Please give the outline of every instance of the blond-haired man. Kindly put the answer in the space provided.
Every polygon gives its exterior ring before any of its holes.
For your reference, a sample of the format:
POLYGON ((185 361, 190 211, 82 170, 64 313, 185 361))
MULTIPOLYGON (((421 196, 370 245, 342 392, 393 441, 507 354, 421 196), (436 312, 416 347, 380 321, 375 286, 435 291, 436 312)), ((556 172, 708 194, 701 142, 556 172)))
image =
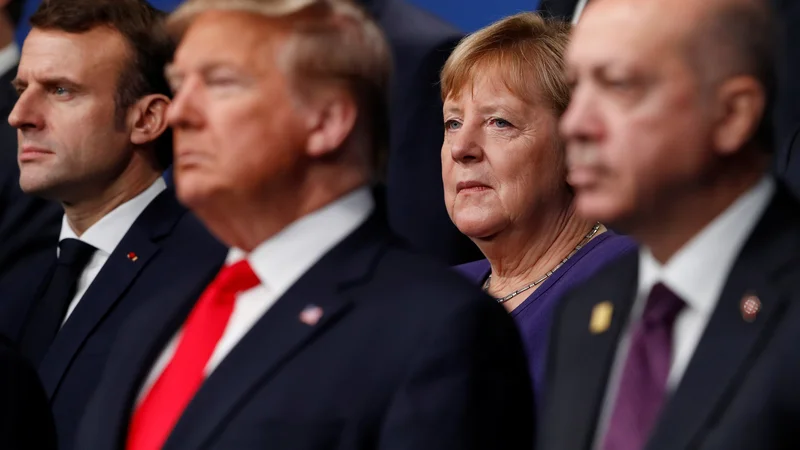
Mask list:
POLYGON ((124 441, 128 449, 225 449, 529 449, 532 444, 532 401, 524 357, 517 333, 503 309, 445 268, 404 250, 390 235, 368 190, 373 168, 386 144, 386 92, 390 65, 387 47, 376 25, 348 1, 195 0, 187 2, 172 16, 168 26, 182 40, 167 74, 176 96, 168 115, 175 134, 177 194, 231 250, 226 265, 204 292, 187 299, 165 295, 126 328, 84 422, 78 447, 96 450, 115 449, 124 441))

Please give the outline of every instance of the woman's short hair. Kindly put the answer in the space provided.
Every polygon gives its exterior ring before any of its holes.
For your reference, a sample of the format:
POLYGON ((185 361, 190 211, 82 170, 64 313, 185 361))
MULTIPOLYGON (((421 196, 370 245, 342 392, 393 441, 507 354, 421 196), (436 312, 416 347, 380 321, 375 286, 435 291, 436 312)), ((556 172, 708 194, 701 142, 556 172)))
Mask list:
POLYGON ((569 41, 570 24, 556 19, 545 19, 535 13, 525 12, 505 18, 465 37, 457 46, 445 64, 441 74, 441 94, 443 100, 452 95, 458 95, 474 81, 476 74, 495 68, 500 68, 501 80, 511 93, 524 100, 533 102, 545 100, 559 117, 566 109, 570 98, 570 91, 564 75, 564 55, 569 41))

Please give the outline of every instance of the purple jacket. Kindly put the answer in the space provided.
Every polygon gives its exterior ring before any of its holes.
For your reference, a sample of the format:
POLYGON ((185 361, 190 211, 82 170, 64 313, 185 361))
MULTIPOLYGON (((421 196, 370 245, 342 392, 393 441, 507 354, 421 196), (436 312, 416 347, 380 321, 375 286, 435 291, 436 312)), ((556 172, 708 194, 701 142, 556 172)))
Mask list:
MULTIPOLYGON (((603 266, 624 253, 635 249, 636 245, 630 238, 608 231, 593 239, 574 255, 511 313, 518 327, 524 343, 535 394, 537 400, 541 399, 545 372, 545 356, 552 313, 560 298, 567 292, 588 278, 603 266)), ((490 263, 485 259, 454 267, 478 285, 482 285, 491 272, 490 263)))

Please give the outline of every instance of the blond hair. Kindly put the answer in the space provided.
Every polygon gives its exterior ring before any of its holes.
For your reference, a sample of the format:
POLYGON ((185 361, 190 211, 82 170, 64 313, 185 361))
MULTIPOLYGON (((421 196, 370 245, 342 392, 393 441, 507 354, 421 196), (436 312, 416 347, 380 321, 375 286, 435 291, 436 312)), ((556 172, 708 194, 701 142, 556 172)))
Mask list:
POLYGON ((299 80, 296 84, 301 90, 307 85, 306 80, 343 83, 353 96, 358 106, 360 127, 370 134, 372 146, 372 162, 379 172, 383 169, 388 154, 389 132, 388 108, 390 75, 392 71, 391 55, 387 41, 376 23, 358 6, 350 0, 187 0, 167 19, 167 30, 178 40, 198 14, 208 11, 236 11, 256 14, 288 25, 289 37, 283 49, 281 63, 285 64, 290 75, 299 80))
POLYGON ((507 17, 484 28, 466 37, 460 42, 446 62, 441 74, 441 93, 443 101, 450 96, 457 96, 466 88, 472 84, 477 74, 492 69, 499 69, 500 80, 511 93, 527 102, 547 101, 559 117, 566 109, 570 98, 570 91, 564 75, 564 56, 567 46, 571 27, 569 23, 543 18, 534 13, 526 12, 507 17))

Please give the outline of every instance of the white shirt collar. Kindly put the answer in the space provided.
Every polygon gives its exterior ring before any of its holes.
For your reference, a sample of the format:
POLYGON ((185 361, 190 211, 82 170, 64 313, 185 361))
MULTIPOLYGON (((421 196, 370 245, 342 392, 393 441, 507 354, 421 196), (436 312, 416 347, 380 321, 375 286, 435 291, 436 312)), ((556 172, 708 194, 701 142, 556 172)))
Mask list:
POLYGON ((59 241, 69 238, 79 239, 84 242, 89 244, 106 254, 110 255, 139 216, 158 195, 168 187, 161 176, 147 189, 128 201, 118 206, 85 231, 79 238, 69 224, 65 214, 62 220, 62 226, 59 241))
POLYGON ((231 264, 246 257, 262 284, 273 292, 285 292, 290 287, 326 253, 365 222, 374 209, 375 205, 369 188, 363 187, 312 213, 296 221, 257 247, 248 255, 241 249, 231 247, 226 263, 231 264))
POLYGON ((767 207, 775 191, 775 181, 767 175, 761 181, 738 199, 685 245, 663 266, 654 257, 648 248, 642 247, 640 251, 639 298, 646 297, 654 284, 662 282, 686 302, 688 307, 704 312, 710 313, 715 307, 730 271, 743 246, 767 207))
POLYGON ((0 75, 5 74, 16 66, 19 62, 20 57, 20 53, 19 48, 15 42, 12 43, 3 48, 0 52, 0 75))

